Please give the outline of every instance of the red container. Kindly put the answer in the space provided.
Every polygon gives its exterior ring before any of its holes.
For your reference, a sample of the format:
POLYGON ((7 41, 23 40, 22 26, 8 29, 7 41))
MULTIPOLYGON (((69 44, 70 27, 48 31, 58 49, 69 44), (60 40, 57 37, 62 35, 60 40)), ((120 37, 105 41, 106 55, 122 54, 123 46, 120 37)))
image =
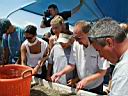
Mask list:
POLYGON ((3 66, 0 67, 0 96, 30 96, 31 78, 32 80, 32 71, 33 69, 31 67, 19 65, 11 64, 3 66))

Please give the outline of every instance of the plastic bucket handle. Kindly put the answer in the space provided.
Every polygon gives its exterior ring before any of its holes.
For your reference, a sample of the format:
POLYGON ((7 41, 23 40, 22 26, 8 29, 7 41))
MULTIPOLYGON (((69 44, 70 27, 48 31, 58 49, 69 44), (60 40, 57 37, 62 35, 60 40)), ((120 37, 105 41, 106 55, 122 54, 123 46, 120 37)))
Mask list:
POLYGON ((30 69, 26 70, 21 74, 21 75, 23 79, 29 76, 32 76, 32 70, 30 69))

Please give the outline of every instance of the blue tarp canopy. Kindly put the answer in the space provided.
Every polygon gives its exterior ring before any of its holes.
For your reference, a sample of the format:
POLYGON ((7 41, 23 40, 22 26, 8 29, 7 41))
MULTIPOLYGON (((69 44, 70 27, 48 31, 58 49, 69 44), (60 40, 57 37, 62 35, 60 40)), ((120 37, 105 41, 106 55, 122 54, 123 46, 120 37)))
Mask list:
MULTIPOLYGON (((8 17, 11 20, 12 24, 24 27, 29 24, 33 24, 37 26, 37 29, 38 35, 42 35, 47 32, 49 32, 50 28, 40 28, 40 24, 42 19, 43 12, 47 10, 48 5, 53 4, 53 3, 57 5, 59 9, 60 12, 73 9, 75 7, 79 4, 79 0, 11 0, 11 2, 8 0, 1 0, 0 7, 0 18, 4 18, 8 17)), ((101 18, 105 17, 111 17, 114 19, 115 19, 120 22, 128 22, 128 0, 84 0, 84 1, 83 5, 79 11, 70 18, 69 17, 68 22, 72 25, 74 25, 77 21, 82 19, 90 21, 94 21, 101 18)))
MULTIPOLYGON (((77 21, 83 19, 90 21, 94 21, 101 18, 106 16, 107 17, 113 17, 111 18, 115 19, 120 22, 127 22, 128 20, 128 0, 84 0, 83 6, 81 8, 77 13, 70 18, 69 19, 70 24, 74 24, 77 21)), ((56 4, 58 7, 60 12, 73 9, 73 8, 79 4, 79 0, 37 0, 36 2, 30 5, 23 8, 21 9, 32 13, 34 13, 38 15, 43 15, 43 12, 47 10, 48 5, 52 4, 56 4)))

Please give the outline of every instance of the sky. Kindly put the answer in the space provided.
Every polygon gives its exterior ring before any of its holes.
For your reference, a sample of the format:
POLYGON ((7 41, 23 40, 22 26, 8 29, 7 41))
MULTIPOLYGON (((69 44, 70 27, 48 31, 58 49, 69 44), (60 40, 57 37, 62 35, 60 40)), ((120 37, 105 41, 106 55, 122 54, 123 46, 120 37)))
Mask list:
POLYGON ((0 18, 5 18, 8 14, 16 9, 20 8, 20 7, 25 5, 35 0, 0 0, 0 18))
MULTIPOLYGON (((15 12, 15 14, 12 14, 9 18, 9 19, 12 23, 12 24, 20 27, 23 28, 27 25, 30 24, 37 26, 37 34, 41 35, 40 36, 47 32, 46 30, 50 31, 49 30, 49 28, 41 29, 40 26, 41 18, 43 17, 35 15, 31 13, 26 12, 22 10, 18 10, 20 11, 15 12)), ((30 3, 36 1, 34 0, 0 0, 1 4, 0 2, 0 18, 5 18, 12 12, 17 9, 21 8, 21 7, 26 5, 30 3), (13 2, 8 2, 11 1, 13 2)))
MULTIPOLYGON (((40 28, 40 24, 42 19, 42 17, 29 12, 23 11, 24 10, 20 10, 18 11, 13 14, 9 16, 9 19, 13 25, 20 26, 18 27, 24 28, 26 25, 31 24, 36 26, 37 28, 37 34, 40 36, 44 34, 45 33, 49 32, 50 30, 50 28, 40 28)), ((6 18, 9 14, 17 9, 22 8, 22 7, 31 3, 35 1, 36 0, 0 0, 1 4, 0 2, 0 18, 6 18)))

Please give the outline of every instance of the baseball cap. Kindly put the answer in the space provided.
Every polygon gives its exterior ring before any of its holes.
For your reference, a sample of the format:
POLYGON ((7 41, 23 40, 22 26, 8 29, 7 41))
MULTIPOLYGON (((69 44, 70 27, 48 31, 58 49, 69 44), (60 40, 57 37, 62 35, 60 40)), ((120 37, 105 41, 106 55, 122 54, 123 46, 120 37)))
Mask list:
POLYGON ((58 40, 56 41, 59 42, 66 43, 71 39, 72 35, 69 35, 64 33, 60 33, 59 36, 58 40))

